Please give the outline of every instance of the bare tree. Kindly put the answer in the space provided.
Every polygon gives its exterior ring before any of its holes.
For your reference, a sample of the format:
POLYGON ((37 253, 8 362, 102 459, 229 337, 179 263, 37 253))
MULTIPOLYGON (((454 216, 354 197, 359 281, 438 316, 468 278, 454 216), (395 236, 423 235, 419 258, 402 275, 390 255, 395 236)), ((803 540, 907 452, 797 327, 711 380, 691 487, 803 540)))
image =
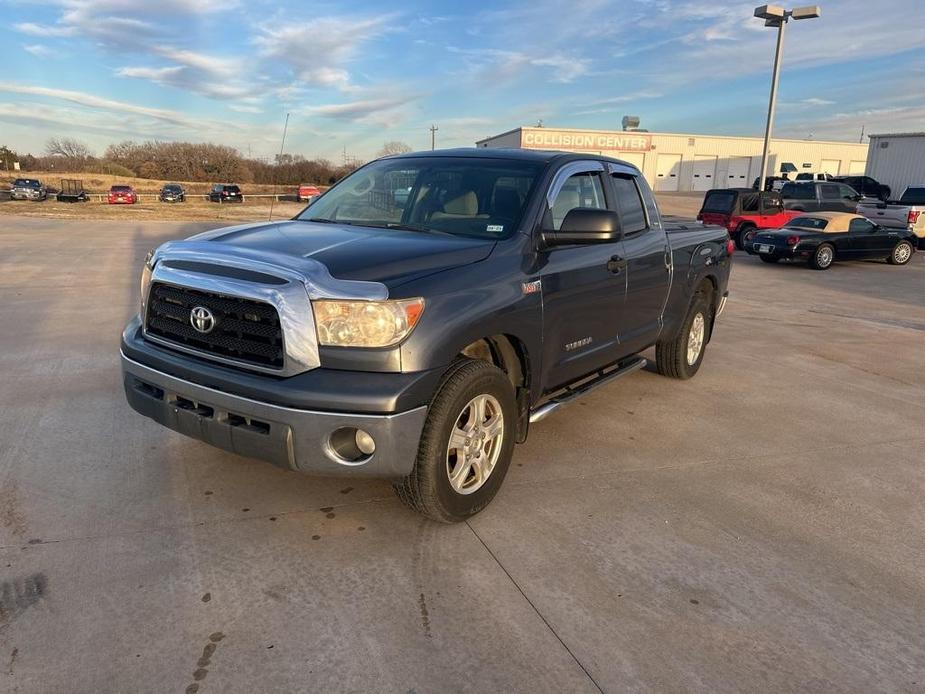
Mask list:
POLYGON ((46 143, 45 151, 48 156, 59 156, 76 159, 88 159, 94 155, 87 145, 72 138, 50 138, 46 143))
POLYGON ((382 148, 378 153, 379 158, 380 157, 397 154, 407 153, 412 151, 412 148, 406 143, 399 141, 391 141, 385 143, 382 148))

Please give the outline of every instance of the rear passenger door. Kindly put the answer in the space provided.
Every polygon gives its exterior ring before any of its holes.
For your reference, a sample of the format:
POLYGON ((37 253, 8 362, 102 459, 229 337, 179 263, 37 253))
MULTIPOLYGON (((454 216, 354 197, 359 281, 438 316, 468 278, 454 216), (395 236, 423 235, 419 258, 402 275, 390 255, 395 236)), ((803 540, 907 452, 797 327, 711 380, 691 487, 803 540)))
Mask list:
POLYGON ((817 191, 819 203, 817 209, 821 211, 845 211, 841 198, 839 184, 833 183, 818 184, 817 191))
POLYGON ((633 354, 653 344, 660 331, 669 285, 669 251, 666 234, 656 213, 650 215, 647 209, 657 210, 653 202, 645 203, 652 193, 637 171, 626 166, 612 163, 608 164, 613 195, 623 231, 622 250, 621 254, 626 264, 627 291, 619 332, 621 356, 633 354))

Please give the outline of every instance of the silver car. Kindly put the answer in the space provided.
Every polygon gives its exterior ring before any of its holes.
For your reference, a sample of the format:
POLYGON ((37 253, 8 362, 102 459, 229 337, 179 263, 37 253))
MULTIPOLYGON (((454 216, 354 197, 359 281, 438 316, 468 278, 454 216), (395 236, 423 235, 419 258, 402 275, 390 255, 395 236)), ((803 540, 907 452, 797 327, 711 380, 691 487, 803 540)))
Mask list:
POLYGON ((47 199, 47 190, 44 184, 40 181, 36 179, 18 178, 13 181, 10 190, 10 197, 14 200, 26 200, 41 201, 47 199))

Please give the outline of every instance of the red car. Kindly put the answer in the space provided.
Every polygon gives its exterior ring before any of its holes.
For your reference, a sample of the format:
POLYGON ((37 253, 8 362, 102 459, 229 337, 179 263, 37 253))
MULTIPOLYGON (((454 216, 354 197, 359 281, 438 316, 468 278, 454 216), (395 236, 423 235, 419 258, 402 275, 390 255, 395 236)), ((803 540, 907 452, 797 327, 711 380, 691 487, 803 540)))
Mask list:
POLYGON ((108 204, 134 204, 138 202, 138 196, 131 186, 123 185, 112 185, 108 194, 108 204))
POLYGON ((308 184, 299 184, 297 195, 298 202, 307 201, 321 194, 321 190, 317 186, 308 184))
POLYGON ((804 213, 785 209, 780 194, 773 191, 759 193, 753 189, 739 188, 713 189, 707 192, 697 219, 707 224, 714 224, 724 226, 740 250, 744 250, 746 241, 759 229, 779 228, 786 225, 789 220, 804 213))

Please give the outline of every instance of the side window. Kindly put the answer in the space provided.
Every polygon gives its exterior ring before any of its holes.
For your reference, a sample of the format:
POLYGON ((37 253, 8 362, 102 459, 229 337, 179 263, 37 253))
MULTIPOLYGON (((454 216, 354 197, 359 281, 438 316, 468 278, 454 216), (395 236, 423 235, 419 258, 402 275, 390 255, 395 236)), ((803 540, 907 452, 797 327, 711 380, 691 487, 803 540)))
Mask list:
POLYGON ((567 213, 573 209, 580 208, 607 209, 600 172, 576 173, 568 178, 558 193, 551 209, 551 213, 553 229, 558 231, 567 213))
POLYGON ((839 199, 840 195, 840 186, 836 184, 824 184, 820 186, 822 199, 830 200, 833 199, 839 199))
POLYGON ((875 225, 867 219, 852 219, 849 224, 849 233, 869 233, 874 230, 875 225))
POLYGON ((842 198, 850 200, 853 200, 857 193, 855 190, 848 186, 842 185, 839 186, 842 198))
POLYGON ((646 217, 638 188, 632 176, 615 175, 612 178, 616 195, 616 202, 622 228, 625 234, 630 234, 647 229, 646 217))
POLYGON ((775 214, 781 211, 782 207, 782 202, 779 197, 770 195, 765 195, 762 200, 763 210, 764 214, 775 214))
POLYGON ((759 212, 759 198, 757 193, 755 194, 744 194, 741 198, 741 210, 745 213, 755 213, 759 212))

